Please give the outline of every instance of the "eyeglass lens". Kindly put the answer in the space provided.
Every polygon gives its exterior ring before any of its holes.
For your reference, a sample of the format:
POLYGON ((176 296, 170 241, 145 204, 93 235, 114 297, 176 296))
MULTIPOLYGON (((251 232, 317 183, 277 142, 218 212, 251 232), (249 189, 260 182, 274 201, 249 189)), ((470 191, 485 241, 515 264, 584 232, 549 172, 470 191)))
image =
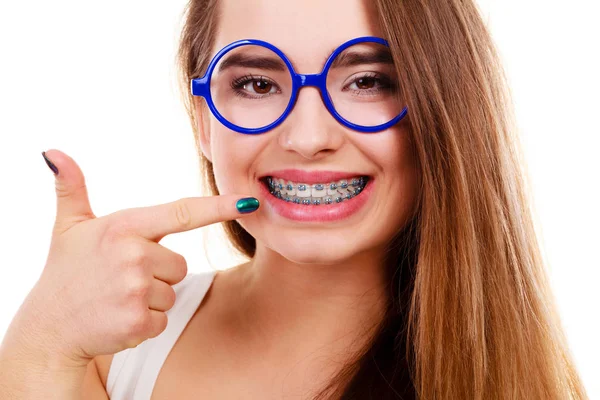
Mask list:
MULTIPOLYGON (((288 106, 292 95, 292 75, 284 61, 274 52, 262 46, 254 45, 243 45, 228 52, 220 59, 212 74, 210 87, 212 99, 216 108, 222 116, 235 125, 249 129, 262 128, 276 121, 284 112, 288 106)), ((380 125, 388 122, 400 114, 405 105, 400 99, 398 80, 388 47, 377 43, 358 43, 347 48, 334 59, 327 74, 326 86, 328 94, 333 105, 338 114, 351 123, 368 127, 380 125)))

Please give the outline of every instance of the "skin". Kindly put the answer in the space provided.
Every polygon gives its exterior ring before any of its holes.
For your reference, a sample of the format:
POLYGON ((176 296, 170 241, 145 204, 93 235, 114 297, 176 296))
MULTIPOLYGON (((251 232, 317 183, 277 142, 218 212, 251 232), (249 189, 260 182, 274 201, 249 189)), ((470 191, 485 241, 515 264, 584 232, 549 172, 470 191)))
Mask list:
MULTIPOLYGON (((84 398, 107 399, 105 390, 112 354, 157 336, 168 324, 164 311, 171 308, 176 299, 170 285, 182 281, 188 269, 184 258, 156 244, 166 235, 236 218, 257 240, 257 254, 250 262, 218 273, 207 294, 171 350, 153 388, 152 400, 171 398, 245 398, 277 399, 297 395, 305 399, 319 390, 368 338, 369 329, 380 321, 386 300, 383 262, 385 245, 403 225, 414 209, 419 179, 405 121, 394 128, 371 135, 352 131, 337 123, 324 107, 316 88, 303 88, 291 116, 276 129, 258 136, 243 135, 226 129, 210 115, 203 115, 201 141, 203 153, 213 161, 221 197, 180 199, 178 203, 126 210, 99 218, 92 213, 82 172, 72 159, 59 151, 47 152, 60 171, 57 181, 57 215, 47 265, 7 334, 0 353, 0 385, 10 398, 39 398, 49 392, 61 398, 84 398), (258 177, 277 168, 351 170, 375 177, 373 195, 359 213, 334 223, 303 223, 286 220, 274 213, 261 194, 258 177), (240 193, 260 198, 263 207, 242 219, 233 205, 240 193), (78 285, 56 284, 71 275, 78 285), (186 217, 181 210, 189 210, 186 224, 173 216, 186 217)), ((356 36, 380 36, 367 1, 352 0, 285 2, 276 0, 222 1, 221 22, 214 51, 238 39, 250 37, 269 41, 284 51, 300 73, 320 72, 324 60, 336 46, 356 36)))
MULTIPOLYGON (((316 393, 365 342, 370 328, 381 321, 386 296, 382 262, 384 246, 407 221, 415 205, 419 184, 417 164, 410 145, 407 118, 388 130, 373 134, 363 134, 342 126, 327 111, 316 88, 307 87, 300 91, 295 108, 282 125, 262 135, 243 135, 227 129, 209 113, 199 115, 202 152, 213 162, 216 181, 221 194, 246 193, 260 199, 261 208, 237 221, 257 240, 256 256, 249 262, 217 273, 207 294, 165 361, 154 388, 152 399, 179 397, 236 398, 242 393, 251 398, 276 398, 296 394, 308 399, 308 393, 316 393), (360 171, 375 178, 375 188, 370 200, 358 214, 334 223, 310 223, 287 220, 273 212, 259 190, 258 177, 270 171, 284 168, 360 171)), ((383 36, 376 26, 373 11, 367 1, 345 0, 286 2, 275 0, 221 0, 221 19, 212 54, 233 41, 245 38, 266 40, 283 50, 299 73, 316 73, 321 71, 324 59, 341 43, 359 36, 383 36)), ((95 364, 105 387, 112 356, 98 356, 95 364)))
MULTIPOLYGON (((295 108, 282 125, 262 135, 243 135, 228 129, 209 113, 200 116, 202 152, 214 163, 215 177, 220 193, 245 192, 259 198, 262 206, 256 213, 238 221, 257 241, 256 256, 248 263, 226 272, 238 289, 232 299, 230 334, 246 347, 248 356, 280 358, 283 353, 293 360, 318 349, 323 355, 337 347, 354 349, 364 335, 364 328, 380 320, 385 292, 382 271, 383 247, 404 224, 415 204, 418 184, 417 164, 411 150, 406 119, 391 129, 370 135, 351 130, 338 123, 327 111, 316 88, 301 89, 295 108), (291 221, 274 213, 259 191, 258 177, 279 168, 361 171, 376 178, 375 191, 366 206, 352 217, 333 223, 311 223, 291 221)), ((245 38, 263 39, 278 47, 288 56, 299 74, 321 72, 323 62, 333 49, 347 40, 360 36, 383 36, 374 23, 374 12, 366 1, 353 0, 286 2, 271 0, 238 1, 222 0, 222 17, 212 55, 228 43, 245 38)))

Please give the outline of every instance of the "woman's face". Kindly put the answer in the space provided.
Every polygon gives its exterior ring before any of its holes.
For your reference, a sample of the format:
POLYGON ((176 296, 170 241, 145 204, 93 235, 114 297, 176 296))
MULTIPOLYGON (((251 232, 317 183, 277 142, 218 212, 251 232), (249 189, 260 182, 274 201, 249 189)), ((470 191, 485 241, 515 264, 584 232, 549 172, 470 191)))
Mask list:
MULTIPOLYGON (((391 128, 375 133, 362 133, 343 126, 326 109, 317 88, 305 87, 300 90, 294 109, 284 122, 272 130, 256 135, 241 134, 227 128, 210 113, 205 114, 208 128, 202 134, 203 153, 213 162, 216 182, 220 192, 251 195, 261 200, 259 211, 237 220, 257 241, 257 246, 265 246, 293 262, 330 264, 343 262, 361 253, 380 250, 404 224, 410 216, 417 195, 418 175, 416 161, 410 147, 407 117, 391 128), (297 183, 322 184, 330 188, 330 183, 341 179, 315 174, 324 171, 339 172, 348 176, 368 176, 367 185, 356 197, 338 203, 314 205, 296 204, 279 199, 269 193, 264 182, 266 176, 292 181, 295 187, 297 183), (282 170, 295 170, 309 175, 288 175, 282 170)), ((362 36, 384 37, 376 26, 374 10, 367 0, 307 0, 300 2, 273 0, 220 0, 221 12, 213 55, 226 45, 240 39, 258 39, 270 42, 286 54, 297 73, 310 74, 320 73, 332 50, 348 40, 362 36)), ((250 84, 249 91, 258 88, 250 84)))

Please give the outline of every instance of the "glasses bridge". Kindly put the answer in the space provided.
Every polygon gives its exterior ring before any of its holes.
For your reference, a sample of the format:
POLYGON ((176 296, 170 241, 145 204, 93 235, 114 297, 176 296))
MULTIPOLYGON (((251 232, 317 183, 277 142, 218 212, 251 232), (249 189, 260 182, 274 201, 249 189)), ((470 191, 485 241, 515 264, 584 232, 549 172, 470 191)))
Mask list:
POLYGON ((308 86, 312 86, 321 87, 323 83, 324 78, 324 74, 323 73, 319 73, 317 74, 298 74, 298 82, 300 87, 308 86))

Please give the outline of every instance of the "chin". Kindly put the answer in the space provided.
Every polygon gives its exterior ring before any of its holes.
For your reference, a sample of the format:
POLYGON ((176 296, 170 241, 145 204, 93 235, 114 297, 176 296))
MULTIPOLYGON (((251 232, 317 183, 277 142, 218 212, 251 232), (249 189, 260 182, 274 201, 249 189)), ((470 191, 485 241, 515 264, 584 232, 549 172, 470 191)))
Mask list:
POLYGON ((298 264, 330 265, 334 265, 343 263, 351 257, 351 254, 339 254, 341 255, 333 254, 325 254, 314 252, 307 253, 300 251, 296 252, 289 249, 272 249, 289 261, 298 264))
POLYGON ((359 251, 363 251, 361 243, 357 243, 347 238, 341 238, 341 240, 325 240, 313 237, 303 238, 297 237, 293 240, 288 239, 289 236, 282 235, 269 242, 268 246, 271 250, 276 252, 289 261, 300 264, 337 264, 344 263, 355 256, 359 251))
POLYGON ((289 261, 300 264, 321 264, 330 265, 347 263, 358 256, 378 247, 385 241, 386 235, 375 227, 369 226, 356 227, 350 230, 341 228, 337 229, 302 228, 300 229, 276 226, 265 221, 247 218, 239 220, 240 224, 257 240, 257 246, 260 243, 289 261))

